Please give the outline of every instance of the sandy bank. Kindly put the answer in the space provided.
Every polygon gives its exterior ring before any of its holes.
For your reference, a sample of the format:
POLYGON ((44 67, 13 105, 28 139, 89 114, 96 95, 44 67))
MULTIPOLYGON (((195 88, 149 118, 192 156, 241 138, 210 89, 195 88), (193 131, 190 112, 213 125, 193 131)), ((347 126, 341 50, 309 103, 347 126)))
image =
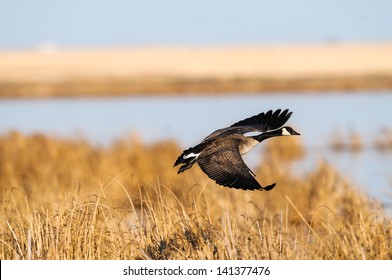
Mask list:
POLYGON ((200 48, 135 48, 33 51, 0 51, 0 97, 80 96, 105 96, 129 94, 197 93, 289 91, 298 90, 303 91, 369 89, 392 89, 392 44, 344 45, 331 45, 299 46, 264 46, 200 48))

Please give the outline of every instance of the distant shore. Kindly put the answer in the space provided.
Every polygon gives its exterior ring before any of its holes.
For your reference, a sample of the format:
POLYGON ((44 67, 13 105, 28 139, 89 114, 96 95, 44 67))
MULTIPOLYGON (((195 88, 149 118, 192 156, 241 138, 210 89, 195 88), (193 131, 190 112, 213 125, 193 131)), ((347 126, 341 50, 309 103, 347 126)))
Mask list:
POLYGON ((252 92, 256 93, 271 92, 304 91, 312 92, 334 90, 375 90, 392 89, 392 43, 390 44, 370 44, 342 45, 338 44, 301 46, 256 46, 199 48, 193 47, 153 48, 126 48, 71 50, 61 49, 26 51, 0 51, 0 98, 72 97, 101 96, 198 94, 252 92))

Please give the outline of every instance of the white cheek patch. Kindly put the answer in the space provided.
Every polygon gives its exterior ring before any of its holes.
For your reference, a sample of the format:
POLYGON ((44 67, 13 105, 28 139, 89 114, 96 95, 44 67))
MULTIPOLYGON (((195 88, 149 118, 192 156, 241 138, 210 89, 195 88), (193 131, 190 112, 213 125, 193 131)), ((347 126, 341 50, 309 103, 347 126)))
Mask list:
POLYGON ((286 128, 283 128, 282 130, 282 134, 283 136, 287 136, 291 135, 289 131, 288 132, 286 128))
POLYGON ((191 153, 187 155, 184 155, 183 158, 186 159, 193 157, 197 158, 200 154, 201 153, 195 154, 196 153, 191 153))

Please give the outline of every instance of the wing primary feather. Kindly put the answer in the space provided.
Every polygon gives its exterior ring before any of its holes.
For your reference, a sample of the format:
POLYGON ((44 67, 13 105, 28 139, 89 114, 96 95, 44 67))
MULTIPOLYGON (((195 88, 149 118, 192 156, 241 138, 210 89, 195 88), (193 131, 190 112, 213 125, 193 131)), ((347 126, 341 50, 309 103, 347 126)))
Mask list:
POLYGON ((264 114, 264 112, 237 122, 229 127, 250 127, 257 131, 263 132, 266 131, 276 129, 284 125, 288 120, 292 114, 287 108, 283 112, 280 108, 274 111, 270 110, 264 114))

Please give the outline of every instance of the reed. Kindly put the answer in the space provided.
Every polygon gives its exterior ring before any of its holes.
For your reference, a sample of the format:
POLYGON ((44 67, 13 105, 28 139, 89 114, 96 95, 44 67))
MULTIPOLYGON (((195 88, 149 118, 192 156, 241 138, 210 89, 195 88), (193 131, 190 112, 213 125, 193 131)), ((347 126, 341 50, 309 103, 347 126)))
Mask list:
POLYGON ((348 151, 353 153, 357 153, 362 151, 364 147, 364 145, 361 137, 359 133, 354 132, 344 136, 342 133, 336 132, 338 133, 334 133, 334 137, 330 142, 330 147, 333 151, 337 152, 348 151))
POLYGON ((392 149, 392 130, 390 129, 384 129, 377 138, 378 139, 375 139, 373 144, 374 148, 381 151, 390 150, 392 149))
POLYGON ((258 180, 267 183, 277 181, 277 186, 272 192, 260 192, 236 190, 217 186, 202 173, 198 167, 178 176, 172 166, 181 149, 174 141, 158 142, 148 146, 135 136, 117 141, 108 147, 95 147, 83 140, 69 140, 41 135, 26 135, 15 132, 0 136, 0 193, 2 203, 0 221, 0 259, 217 259, 392 259, 392 223, 378 202, 372 200, 362 194, 345 180, 332 166, 321 163, 308 173, 297 177, 292 171, 291 160, 305 154, 305 148, 298 142, 292 143, 297 151, 290 157, 282 157, 287 152, 276 142, 271 142, 264 154, 264 163, 255 169, 258 180))

